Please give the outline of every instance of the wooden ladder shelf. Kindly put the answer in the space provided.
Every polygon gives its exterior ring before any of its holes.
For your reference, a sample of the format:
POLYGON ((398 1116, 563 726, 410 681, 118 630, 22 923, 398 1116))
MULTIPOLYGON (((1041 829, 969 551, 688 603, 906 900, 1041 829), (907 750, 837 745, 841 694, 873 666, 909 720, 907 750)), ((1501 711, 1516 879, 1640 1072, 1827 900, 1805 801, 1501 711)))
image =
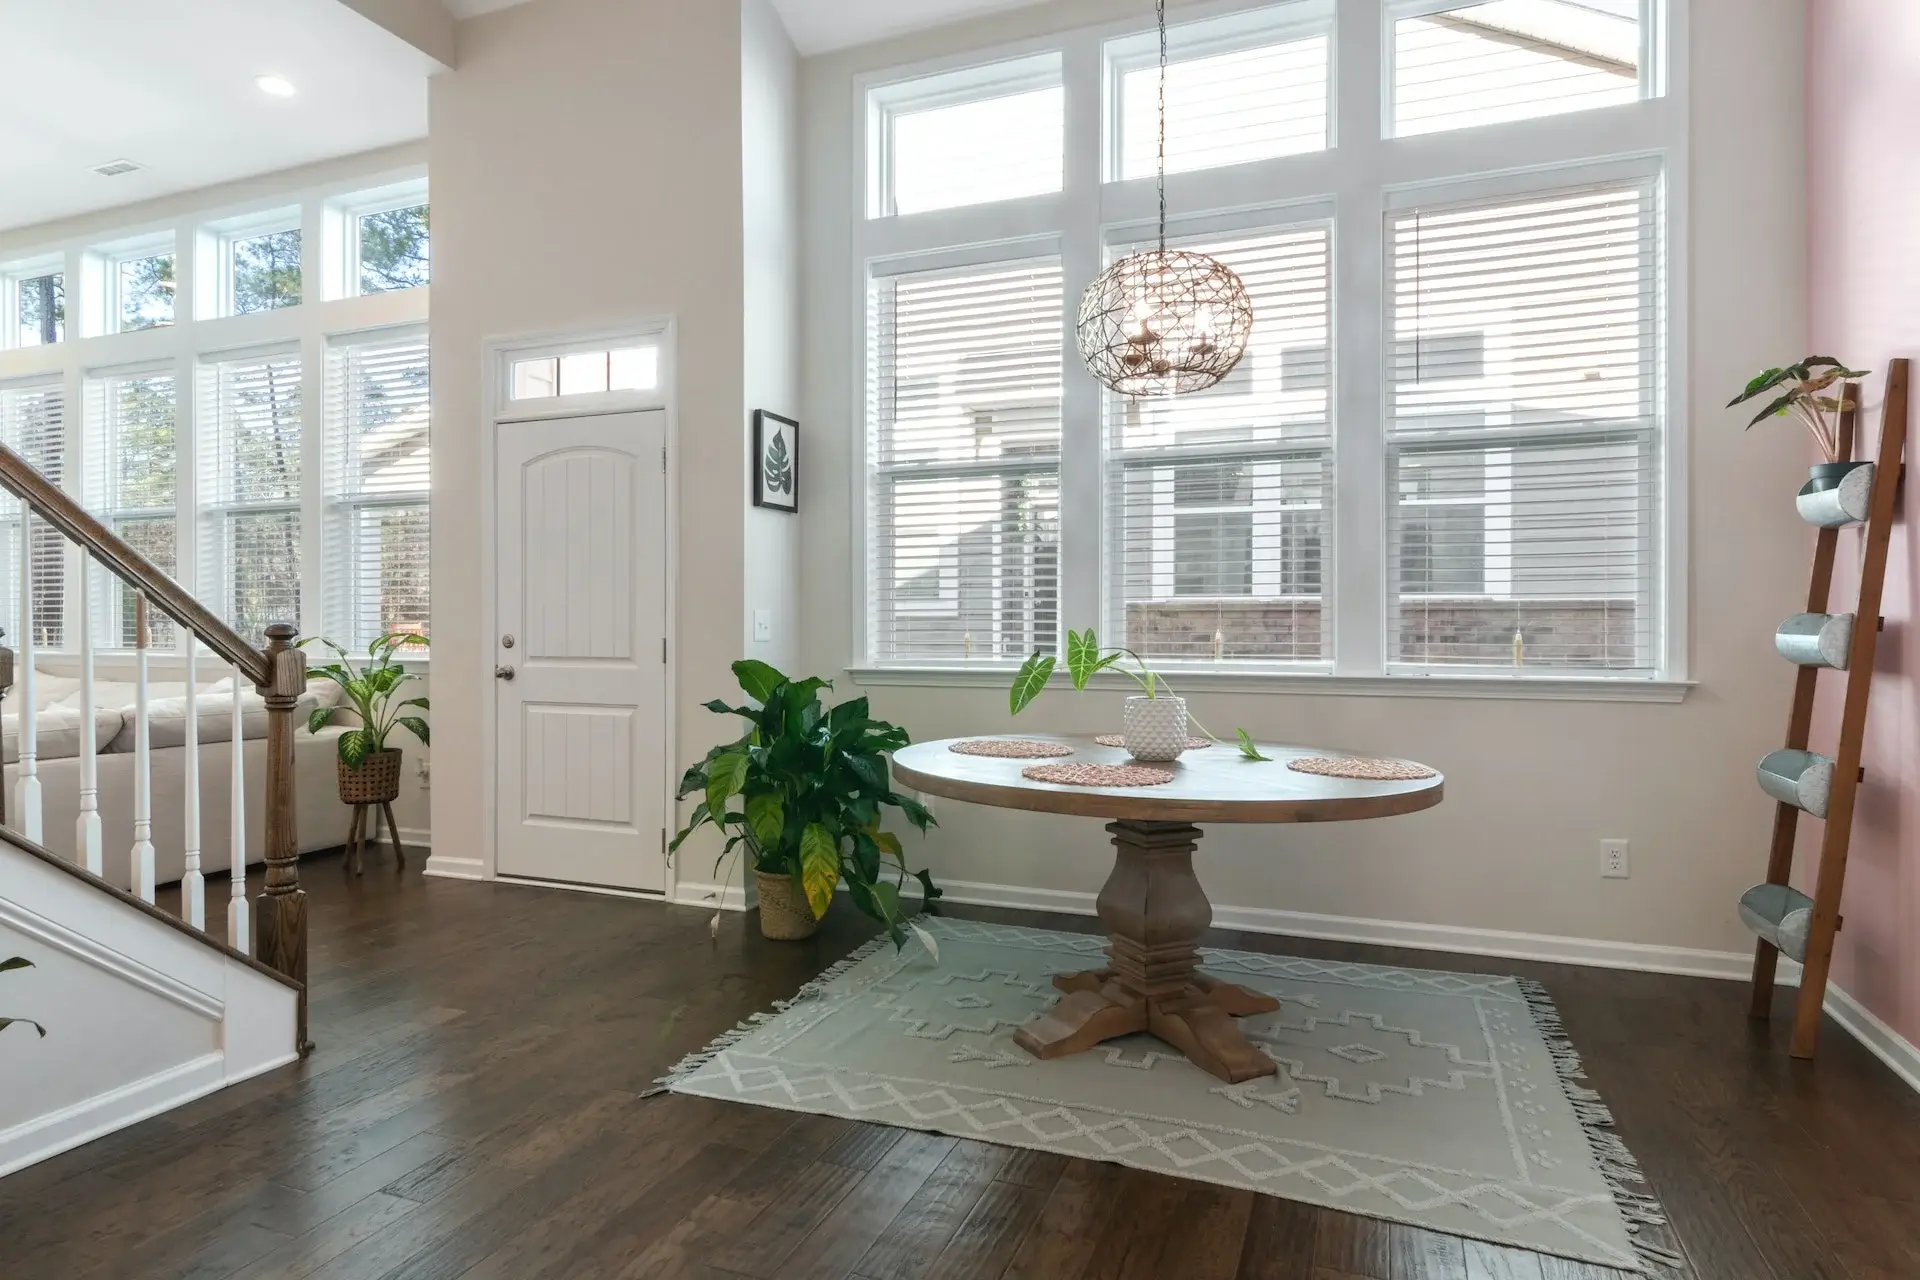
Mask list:
MULTIPOLYGON (((1752 979, 1752 1017, 1763 1020, 1771 1015, 1777 963, 1782 947, 1805 950, 1790 1053, 1797 1058, 1812 1059, 1817 1045, 1835 937, 1841 925, 1841 904, 1856 797, 1863 777, 1862 756, 1891 535, 1902 481, 1908 425, 1909 361, 1898 359, 1890 362, 1877 459, 1867 503, 1859 594, 1844 666, 1847 678, 1837 746, 1824 799, 1824 825, 1815 892, 1810 900, 1789 888, 1800 812, 1819 812, 1820 804, 1779 800, 1773 829, 1766 884, 1751 890, 1742 900, 1742 917, 1759 936, 1752 979)), ((1840 666, 1803 660, 1797 675, 1784 751, 1808 753, 1819 672, 1840 666)), ((1827 617, 1840 525, 1819 528, 1806 609, 1817 620, 1827 617)), ((1852 459, 1856 438, 1857 386, 1846 387, 1838 441, 1840 458, 1852 459)), ((1762 765, 1762 785, 1778 798, 1791 783, 1762 765)), ((1813 756, 1824 778, 1828 761, 1813 756)))

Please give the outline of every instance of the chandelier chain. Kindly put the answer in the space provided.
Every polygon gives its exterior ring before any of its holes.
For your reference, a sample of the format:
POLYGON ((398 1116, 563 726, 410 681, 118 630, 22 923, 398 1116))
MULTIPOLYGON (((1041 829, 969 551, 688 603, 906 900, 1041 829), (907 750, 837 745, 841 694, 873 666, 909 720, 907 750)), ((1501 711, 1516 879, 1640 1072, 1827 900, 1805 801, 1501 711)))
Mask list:
POLYGON ((1158 223, 1158 249, 1164 253, 1166 246, 1167 215, 1166 208, 1166 143, 1167 131, 1166 90, 1168 63, 1168 39, 1165 6, 1165 0, 1156 0, 1159 51, 1157 167, 1158 223))

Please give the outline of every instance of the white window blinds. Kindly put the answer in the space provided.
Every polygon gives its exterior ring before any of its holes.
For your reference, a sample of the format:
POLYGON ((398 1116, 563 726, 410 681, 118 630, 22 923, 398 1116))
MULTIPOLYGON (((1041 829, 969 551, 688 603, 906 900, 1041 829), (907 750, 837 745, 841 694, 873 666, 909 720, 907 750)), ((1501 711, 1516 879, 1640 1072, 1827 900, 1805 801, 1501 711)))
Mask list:
MULTIPOLYGON (((90 383, 86 437, 86 502, 90 510, 152 563, 169 575, 178 576, 177 523, 176 379, 171 372, 130 372, 110 374, 90 383)), ((135 596, 120 580, 102 570, 92 574, 97 643, 131 649, 137 642, 135 596)), ((171 620, 156 611, 150 612, 151 641, 158 648, 171 648, 178 639, 171 620)))
POLYGON ((428 625, 429 370, 427 337, 423 331, 402 335, 377 335, 338 345, 329 351, 326 413, 325 534, 326 625, 329 635, 355 651, 379 637, 397 631, 426 634, 428 625))
POLYGON ((1392 323, 1389 377, 1390 573, 1396 581, 1388 661, 1405 666, 1521 666, 1652 673, 1661 629, 1658 543, 1663 409, 1660 320, 1663 294, 1657 182, 1635 180, 1486 203, 1403 210, 1389 217, 1392 323))
POLYGON ((1205 392, 1169 399, 1136 399, 1109 394, 1106 400, 1108 633, 1144 656, 1179 660, 1319 661, 1328 654, 1323 612, 1331 485, 1331 429, 1329 405, 1330 234, 1320 225, 1179 244, 1216 256, 1241 275, 1253 303, 1255 324, 1247 354, 1225 381, 1205 392))
POLYGON ((1640 98, 1641 0, 1474 0, 1447 8, 1400 17, 1393 23, 1393 133, 1403 136, 1544 116, 1633 102, 1640 98))
MULTIPOLYGON (((62 387, 58 383, 0 387, 0 442, 20 455, 52 483, 65 483, 65 402, 62 387)), ((27 553, 30 558, 35 644, 49 649, 61 646, 64 640, 65 566, 65 540, 37 516, 28 516, 27 553)), ((5 599, 9 632, 18 637, 20 560, 25 503, 7 498, 0 520, 6 547, 6 571, 0 574, 0 599, 5 599)))
POLYGON ((300 626, 302 386, 300 355, 292 351, 231 358, 203 366, 198 453, 201 506, 199 599, 250 641, 258 643, 267 625, 280 621, 300 626))
POLYGON ((868 519, 868 621, 871 654, 879 662, 1018 661, 1034 649, 1055 650, 1059 639, 1059 486, 1063 281, 1057 258, 877 277, 869 291, 868 519))

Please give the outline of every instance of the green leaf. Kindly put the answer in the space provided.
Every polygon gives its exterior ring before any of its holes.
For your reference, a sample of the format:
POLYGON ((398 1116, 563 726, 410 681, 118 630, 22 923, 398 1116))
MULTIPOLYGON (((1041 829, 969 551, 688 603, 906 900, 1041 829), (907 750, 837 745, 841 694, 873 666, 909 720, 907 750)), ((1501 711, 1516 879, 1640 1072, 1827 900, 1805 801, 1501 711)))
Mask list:
POLYGON ((768 792, 748 797, 745 810, 747 821, 759 846, 765 850, 778 845, 783 831, 785 818, 784 805, 778 793, 768 792))
POLYGON ((682 777, 676 795, 676 799, 683 798, 694 792, 704 793, 708 782, 708 776, 703 766, 696 765, 689 768, 682 777))
POLYGON ((47 1034, 45 1028, 36 1022, 24 1019, 6 1018, 0 1018, 0 1031, 4 1031, 13 1024, 20 1023, 33 1027, 39 1034, 40 1038, 45 1038, 47 1034))
POLYGON ((852 865, 845 869, 849 879, 857 878, 869 882, 877 881, 881 873, 881 849, 871 834, 861 831, 854 836, 852 865))
POLYGON ((33 962, 23 957, 15 956, 0 962, 0 972, 34 967, 33 962))
POLYGON ((709 762, 706 795, 709 808, 717 813, 724 813, 727 799, 741 791, 748 773, 749 761, 745 752, 728 752, 709 762))
POLYGON ((431 710, 429 699, 423 696, 407 700, 400 705, 406 707, 417 707, 423 710, 431 710))
POLYGON ((927 914, 938 914, 938 900, 943 897, 943 891, 935 885, 928 870, 923 869, 913 873, 922 886, 922 911, 927 914))
POLYGON ((871 834, 876 844, 881 850, 901 863, 904 870, 904 852, 902 844, 897 835, 889 832, 875 830, 871 834))
POLYGON ((1270 761, 1270 758, 1261 753, 1251 737, 1243 727, 1236 730, 1242 757, 1250 761, 1270 761))
POLYGON ((840 861, 837 843, 826 828, 817 823, 807 824, 801 836, 800 857, 802 886, 816 920, 823 917, 831 903, 832 894, 840 879, 840 861))
POLYGON ((787 682, 787 677, 768 664, 757 660, 745 659, 733 663, 731 668, 742 688, 750 697, 764 704, 776 687, 787 682))
POLYGON ((686 826, 678 832, 668 847, 669 854, 676 852, 684 841, 695 831, 712 820, 712 814, 706 802, 702 800, 695 807, 686 826))
POLYGON ((308 727, 310 734, 316 734, 326 726, 339 708, 335 707, 316 707, 309 716, 308 727))
POLYGON ((935 962, 939 962, 939 950, 937 942, 931 932, 924 927, 916 923, 910 923, 909 927, 914 934, 926 948, 935 962))
POLYGON ((1067 663, 1072 682, 1076 690, 1084 690, 1099 661, 1099 647, 1095 632, 1090 628, 1083 633, 1070 630, 1068 634, 1067 663))
POLYGON ((1766 419, 1770 417, 1785 413, 1797 397, 1798 392, 1788 392, 1775 400, 1757 414, 1747 425, 1748 429, 1766 419))
POLYGON ((931 813, 919 802, 911 797, 896 793, 888 797, 888 802, 900 807, 911 824, 924 833, 930 826, 937 825, 931 813))
POLYGON ((1056 663, 1056 658, 1036 650, 1024 663, 1017 674, 1010 690, 1009 701, 1011 713, 1016 715, 1034 700, 1045 686, 1053 673, 1056 663))
POLYGON ((830 710, 828 719, 831 733, 836 740, 863 730, 870 722, 870 710, 869 699, 863 696, 838 704, 830 710))
POLYGON ((338 751, 340 759, 345 762, 350 769, 359 769, 371 749, 370 736, 362 729, 350 729, 338 739, 338 751))
POLYGON ((396 719, 395 724, 408 730, 424 745, 430 745, 430 729, 427 721, 415 716, 403 716, 396 719))
POLYGON ((1741 394, 1729 402, 1727 407, 1731 408, 1764 392, 1786 381, 1790 375, 1790 370, 1783 368, 1771 368, 1757 375, 1747 383, 1741 394))
POLYGON ((844 757, 849 767, 864 786, 883 792, 889 790, 889 780, 886 761, 878 755, 849 753, 844 757))

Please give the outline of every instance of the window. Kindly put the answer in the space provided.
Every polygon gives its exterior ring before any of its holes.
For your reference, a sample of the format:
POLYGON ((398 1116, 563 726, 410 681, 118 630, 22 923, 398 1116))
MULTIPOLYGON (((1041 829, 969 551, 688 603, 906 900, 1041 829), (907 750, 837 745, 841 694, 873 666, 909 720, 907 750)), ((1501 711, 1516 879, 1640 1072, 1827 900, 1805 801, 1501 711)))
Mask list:
POLYGON ((169 253, 123 258, 111 262, 110 267, 119 331, 125 332, 170 325, 175 321, 175 257, 169 253))
POLYGON ((1684 209, 1686 174, 1667 172, 1690 115, 1660 75, 1670 6, 1651 0, 1293 0, 1236 6, 1167 29, 1165 193, 1156 190, 1160 43, 1150 15, 1118 16, 949 67, 889 70, 854 85, 866 138, 866 217, 853 220, 851 286, 868 305, 856 346, 867 421, 856 459, 863 509, 853 667, 1006 669, 1088 627, 1165 669, 1310 677, 1544 680, 1684 681, 1687 644, 1671 569, 1686 529, 1665 489, 1686 442, 1672 438, 1669 209, 1684 209), (1246 284, 1255 318, 1247 351, 1226 379, 1200 394, 1138 400, 1110 393, 1082 369, 1073 340, 1080 298, 1101 265, 1156 242, 1163 194, 1168 244, 1220 257, 1246 284), (1512 129, 1474 127, 1570 112, 1581 118, 1512 129), (1031 183, 1000 185, 1025 156, 1031 183), (1059 190, 1060 199, 983 202, 1059 190), (927 112, 924 135, 899 126, 927 112))
POLYGON ((917 80, 873 91, 872 115, 881 181, 875 185, 875 214, 910 214, 1062 191, 1064 174, 1064 97, 1059 56, 1045 56, 917 80))
POLYGON ((868 415, 869 456, 875 461, 869 489, 869 536, 876 566, 870 585, 871 645, 884 659, 939 663, 985 657, 1017 661, 1036 648, 1051 650, 1059 643, 1059 533, 1063 279, 1058 260, 1043 259, 876 277, 869 288, 872 341, 868 415))
POLYGON ((1567 667, 1649 671, 1655 667, 1661 349, 1658 185, 1636 179, 1495 201, 1403 209, 1390 218, 1393 350, 1389 389, 1392 528, 1398 583, 1390 661, 1427 665, 1567 667))
MULTIPOLYGON (((38 383, 0 387, 0 440, 57 485, 65 480, 65 399, 59 383, 38 383)), ((29 518, 28 541, 35 645, 45 648, 59 647, 65 636, 64 622, 66 550, 64 538, 35 515, 29 518)), ((0 599, 7 600, 6 617, 18 619, 18 572, 23 504, 8 496, 0 507, 0 536, 6 540, 6 562, 15 568, 0 585, 0 599)), ((18 625, 9 621, 9 631, 18 625)))
MULTIPOLYGON (((87 504, 90 510, 155 566, 171 576, 178 576, 177 523, 176 379, 170 370, 139 370, 107 374, 89 382, 86 446, 87 504)), ((90 576, 96 614, 106 625, 94 632, 109 646, 133 649, 137 642, 135 595, 112 575, 98 570, 90 576)), ((150 639, 155 648, 170 648, 178 641, 171 621, 156 611, 150 611, 150 639)))
POLYGON ((1219 258, 1241 275, 1254 305, 1255 327, 1247 354, 1229 377, 1207 392, 1170 399, 1107 398, 1110 618, 1107 633, 1149 658, 1319 660, 1325 651, 1321 596, 1332 444, 1329 377, 1331 240, 1325 225, 1178 242, 1219 258))
MULTIPOLYGON (((1167 170, 1173 173, 1321 150, 1328 145, 1331 7, 1307 3, 1170 28, 1166 92, 1167 170)), ((1110 43, 1107 52, 1118 93, 1118 176, 1125 179, 1154 177, 1158 152, 1159 84, 1157 37, 1148 34, 1110 43)))
POLYGON ((430 283, 430 221, 428 204, 421 203, 402 207, 359 213, 353 218, 357 292, 367 294, 412 288, 430 283))
POLYGON ((351 649, 361 649, 380 636, 396 632, 426 634, 428 623, 429 370, 426 335, 417 333, 364 336, 339 343, 329 352, 326 421, 326 615, 337 639, 351 649))
POLYGON ((509 397, 515 401, 623 391, 647 391, 657 389, 659 382, 659 352, 656 346, 638 346, 606 350, 577 351, 513 361, 509 397))
POLYGON ((260 636, 271 622, 301 623, 302 365, 298 352, 276 352, 221 360, 202 368, 203 400, 199 417, 200 599, 245 637, 260 636))
POLYGON ((243 315, 300 305, 302 298, 302 236, 297 227, 234 237, 226 242, 231 293, 230 314, 243 315))
POLYGON ((1404 136, 1537 117, 1637 101, 1641 95, 1641 0, 1475 0, 1439 6, 1423 4, 1393 22, 1393 134, 1404 136))
POLYGON ((65 276, 60 272, 42 272, 15 278, 11 281, 10 304, 13 315, 12 346, 29 347, 55 344, 64 340, 66 319, 65 276))

